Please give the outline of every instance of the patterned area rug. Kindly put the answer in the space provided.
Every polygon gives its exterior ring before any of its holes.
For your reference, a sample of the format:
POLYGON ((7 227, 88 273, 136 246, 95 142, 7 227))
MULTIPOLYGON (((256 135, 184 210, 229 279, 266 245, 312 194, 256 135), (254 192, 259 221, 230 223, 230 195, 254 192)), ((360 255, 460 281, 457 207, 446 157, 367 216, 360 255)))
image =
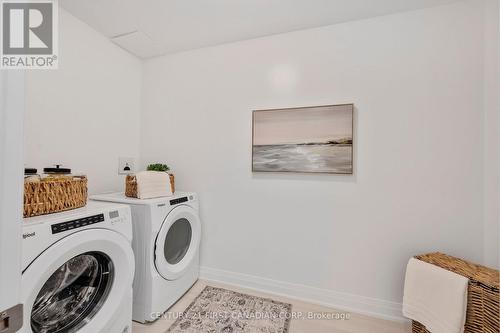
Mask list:
POLYGON ((166 333, 266 333, 287 333, 289 328, 292 305, 268 299, 235 292, 229 290, 207 286, 168 330, 166 333))

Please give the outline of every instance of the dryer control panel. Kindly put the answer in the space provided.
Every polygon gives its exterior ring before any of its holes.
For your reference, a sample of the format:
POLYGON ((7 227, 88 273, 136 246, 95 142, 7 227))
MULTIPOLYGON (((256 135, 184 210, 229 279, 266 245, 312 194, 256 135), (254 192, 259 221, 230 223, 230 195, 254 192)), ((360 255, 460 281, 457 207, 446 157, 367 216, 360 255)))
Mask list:
POLYGON ((97 214, 99 215, 90 216, 78 219, 60 223, 51 225, 52 234, 55 234, 82 227, 97 223, 104 222, 105 220, 104 214, 97 214))
POLYGON ((170 200, 170 204, 171 206, 186 202, 188 201, 188 197, 181 197, 179 198, 170 200))

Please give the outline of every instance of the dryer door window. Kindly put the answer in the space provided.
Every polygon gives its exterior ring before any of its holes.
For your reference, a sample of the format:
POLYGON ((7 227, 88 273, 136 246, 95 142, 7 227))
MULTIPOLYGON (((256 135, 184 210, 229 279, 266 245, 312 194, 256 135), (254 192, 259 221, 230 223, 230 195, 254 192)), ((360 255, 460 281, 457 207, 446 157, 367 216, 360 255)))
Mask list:
POLYGON ((175 280, 182 276, 185 272, 191 268, 193 264, 197 264, 198 253, 201 236, 201 224, 197 212, 192 207, 181 205, 171 210, 165 219, 156 238, 155 247, 155 265, 158 272, 162 277, 168 280, 175 280))
POLYGON ((33 332, 65 332, 76 332, 90 320, 99 310, 107 298, 113 282, 114 274, 113 264, 109 257, 103 253, 97 252, 87 252, 72 258, 57 269, 45 283, 35 299, 31 314, 31 325, 33 332))
POLYGON ((192 234, 192 230, 190 222, 185 218, 180 218, 173 223, 168 232, 165 238, 164 247, 164 255, 166 260, 169 264, 174 265, 180 262, 185 256, 188 250, 191 243, 192 234))

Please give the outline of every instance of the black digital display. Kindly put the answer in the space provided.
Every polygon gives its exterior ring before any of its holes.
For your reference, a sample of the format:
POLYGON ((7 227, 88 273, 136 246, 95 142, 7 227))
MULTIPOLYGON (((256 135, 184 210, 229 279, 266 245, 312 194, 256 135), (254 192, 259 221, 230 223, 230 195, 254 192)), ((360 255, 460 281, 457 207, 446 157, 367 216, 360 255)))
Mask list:
POLYGON ((55 234, 79 228, 97 223, 103 222, 105 221, 104 214, 98 214, 100 215, 96 215, 83 218, 65 222, 60 223, 52 225, 51 227, 52 231, 52 234, 55 234))
POLYGON ((171 200, 170 201, 170 205, 174 205, 186 202, 188 201, 188 198, 186 197, 182 197, 180 198, 175 199, 171 200))

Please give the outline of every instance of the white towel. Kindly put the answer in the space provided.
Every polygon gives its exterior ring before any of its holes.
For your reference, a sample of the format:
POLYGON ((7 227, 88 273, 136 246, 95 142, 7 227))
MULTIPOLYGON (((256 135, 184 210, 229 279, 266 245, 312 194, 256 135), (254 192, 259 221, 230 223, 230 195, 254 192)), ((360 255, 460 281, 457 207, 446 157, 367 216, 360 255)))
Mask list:
POLYGON ((139 199, 146 199, 160 197, 171 196, 172 194, 170 182, 170 178, 169 174, 165 172, 149 171, 144 171, 136 173, 137 189, 137 194, 139 199))
POLYGON ((411 257, 408 263, 406 272, 403 303, 403 314, 407 317, 422 323, 431 333, 463 333, 466 317, 467 299, 468 279, 462 276, 439 267, 411 257))

